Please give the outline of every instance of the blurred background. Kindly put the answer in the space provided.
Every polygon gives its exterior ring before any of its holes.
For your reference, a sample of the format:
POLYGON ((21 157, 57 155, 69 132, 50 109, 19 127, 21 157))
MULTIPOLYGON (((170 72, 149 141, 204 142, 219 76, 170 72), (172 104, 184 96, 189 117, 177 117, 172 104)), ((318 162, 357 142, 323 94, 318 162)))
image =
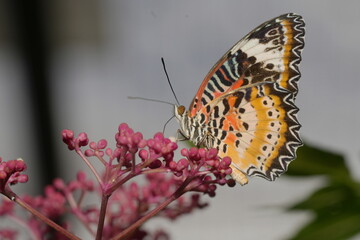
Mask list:
MULTIPOLYGON (((77 171, 84 168, 82 161, 61 142, 61 130, 66 128, 78 132, 86 131, 92 140, 105 139, 112 140, 119 124, 125 122, 148 138, 160 131, 173 112, 172 107, 164 104, 127 99, 127 96, 138 96, 175 102, 165 77, 160 60, 164 56, 173 86, 182 105, 188 106, 206 74, 217 60, 236 42, 261 23, 284 13, 294 12, 303 16, 306 23, 306 36, 301 69, 302 75, 297 103, 300 109, 299 118, 302 125, 301 134, 304 140, 313 145, 343 154, 351 176, 355 179, 360 180, 360 116, 359 45, 360 3, 356 1, 243 1, 235 0, 213 1, 204 0, 192 1, 96 1, 92 0, 72 1, 0 1, 0 156, 5 160, 21 157, 27 162, 30 181, 26 186, 17 186, 17 193, 40 194, 44 185, 50 183, 54 177, 62 176, 67 180, 73 179, 77 171)), ((164 228, 175 240, 204 238, 209 239, 288 239, 314 216, 307 212, 287 212, 283 209, 304 198, 325 182, 322 177, 290 178, 285 176, 272 183, 253 177, 247 186, 230 189, 221 188, 214 199, 209 199, 210 207, 171 223, 159 220, 149 222, 148 227, 164 228)), ((167 127, 165 136, 173 136, 179 126, 174 119, 167 127)), ((360 239, 359 234, 351 239, 360 239)))

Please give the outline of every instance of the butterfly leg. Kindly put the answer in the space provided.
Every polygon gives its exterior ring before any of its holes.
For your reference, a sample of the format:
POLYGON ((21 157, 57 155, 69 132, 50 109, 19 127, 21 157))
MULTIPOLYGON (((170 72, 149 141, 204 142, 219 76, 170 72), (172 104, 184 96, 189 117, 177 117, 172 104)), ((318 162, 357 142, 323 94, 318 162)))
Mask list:
POLYGON ((176 142, 181 141, 185 141, 190 139, 186 137, 180 129, 178 129, 176 135, 176 140, 175 140, 176 142))
POLYGON ((198 148, 203 147, 207 148, 208 149, 216 147, 214 145, 214 143, 215 139, 213 135, 209 132, 205 132, 207 133, 202 137, 197 145, 198 148))

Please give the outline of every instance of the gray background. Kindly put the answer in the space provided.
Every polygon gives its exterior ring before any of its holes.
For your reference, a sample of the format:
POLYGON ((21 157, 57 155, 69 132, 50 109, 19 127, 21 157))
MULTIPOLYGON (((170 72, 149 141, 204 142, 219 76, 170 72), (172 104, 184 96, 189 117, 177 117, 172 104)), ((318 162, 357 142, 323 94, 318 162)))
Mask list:
MULTIPOLYGON (((219 58, 236 42, 259 24, 284 13, 295 12, 303 16, 306 23, 306 41, 301 68, 302 75, 297 103, 300 109, 299 118, 302 125, 301 134, 304 140, 312 144, 345 154, 353 176, 360 179, 359 146, 359 119, 360 83, 359 79, 360 7, 358 1, 204 1, 153 1, 55 1, 48 18, 53 24, 53 41, 57 46, 51 61, 51 79, 52 113, 55 117, 58 136, 57 154, 63 157, 58 165, 67 179, 72 179, 76 172, 84 166, 81 161, 62 144, 60 135, 61 129, 68 128, 77 132, 86 131, 93 140, 105 138, 111 141, 119 123, 126 122, 134 129, 143 133, 147 139, 162 129, 166 120, 172 116, 173 107, 157 103, 129 100, 126 96, 139 96, 175 102, 161 66, 160 57, 165 58, 172 83, 182 105, 188 106, 206 73, 219 58)), ((305 213, 285 213, 283 208, 305 197, 314 189, 322 184, 322 178, 300 179, 282 177, 274 182, 252 178, 247 186, 230 189, 220 188, 215 199, 209 199, 210 207, 180 219, 173 223, 159 220, 151 222, 148 227, 162 227, 169 231, 175 240, 204 238, 209 239, 286 239, 312 216, 305 213)), ((19 187, 19 192, 38 192, 30 189, 29 185, 36 185, 36 177, 39 173, 31 162, 37 157, 31 144, 33 132, 29 127, 27 96, 20 82, 24 77, 17 52, 11 42, 2 41, 0 47, 0 155, 5 159, 23 157, 29 164, 30 183, 26 189, 19 187)), ((168 137, 174 135, 179 125, 173 120, 165 132, 168 137)))

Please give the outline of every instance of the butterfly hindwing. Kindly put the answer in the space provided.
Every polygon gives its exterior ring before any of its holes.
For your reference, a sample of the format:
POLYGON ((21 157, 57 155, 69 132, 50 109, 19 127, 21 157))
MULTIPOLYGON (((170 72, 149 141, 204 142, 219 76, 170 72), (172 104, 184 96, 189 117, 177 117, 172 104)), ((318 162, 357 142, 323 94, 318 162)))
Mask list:
POLYGON ((274 84, 265 84, 241 89, 230 94, 223 98, 213 109, 209 117, 210 134, 215 137, 215 145, 219 148, 219 157, 229 156, 233 159, 233 171, 239 175, 243 173, 250 176, 257 175, 265 178, 269 180, 273 180, 286 170, 290 161, 295 158, 295 149, 301 145, 301 141, 298 134, 300 126, 295 116, 298 110, 293 101, 294 98, 293 93, 283 89, 276 83, 274 84))

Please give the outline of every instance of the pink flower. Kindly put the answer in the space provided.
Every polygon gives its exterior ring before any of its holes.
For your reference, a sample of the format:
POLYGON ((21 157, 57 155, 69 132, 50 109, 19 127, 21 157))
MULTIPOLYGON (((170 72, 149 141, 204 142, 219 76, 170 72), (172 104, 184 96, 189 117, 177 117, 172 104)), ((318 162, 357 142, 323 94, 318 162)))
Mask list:
POLYGON ((9 229, 0 229, 0 238, 6 240, 14 240, 16 239, 17 231, 9 229))
POLYGON ((2 161, 0 158, 0 192, 4 194, 9 185, 14 185, 20 182, 20 183, 24 183, 28 181, 28 175, 21 173, 26 170, 27 166, 26 165, 22 159, 11 160, 7 161, 2 161))
POLYGON ((0 205, 0 216, 3 216, 9 214, 13 214, 14 208, 14 202, 13 202, 9 200, 6 199, 2 200, 2 201, 0 205))
MULTIPOLYGON (((161 230, 151 233, 142 228, 143 223, 153 217, 160 217, 168 219, 175 219, 181 216, 206 207, 208 204, 201 201, 201 196, 205 194, 214 197, 218 185, 225 185, 234 186, 235 182, 230 178, 231 170, 231 159, 227 157, 222 159, 218 157, 216 149, 201 149, 193 148, 180 150, 183 157, 178 160, 174 158, 178 145, 169 139, 164 137, 162 133, 156 133, 153 138, 145 139, 140 132, 136 132, 123 122, 118 128, 115 138, 116 147, 110 148, 107 140, 90 141, 86 133, 81 133, 76 136, 72 130, 62 130, 62 139, 69 149, 75 151, 89 168, 96 178, 98 186, 82 171, 78 172, 76 179, 67 183, 59 178, 54 180, 52 185, 46 187, 43 196, 32 197, 28 196, 23 197, 23 201, 31 208, 38 210, 46 218, 53 220, 59 220, 66 214, 73 214, 98 239, 109 239, 113 237, 117 239, 168 239, 168 235, 161 230), (97 205, 86 205, 85 196, 96 193, 102 200, 101 206, 97 205), (141 184, 132 180, 141 176, 145 181, 141 184), (99 164, 93 164, 96 160, 99 164)), ((0 162, 0 186, 3 194, 11 192, 9 185, 27 181, 27 176, 21 173, 27 168, 22 160, 12 160, 7 162, 0 162)), ((39 216, 22 220, 27 223, 35 236, 42 238, 50 233, 50 228, 38 220, 39 216)), ((0 205, 0 216, 14 214, 13 202, 7 201, 0 205)), ((69 234, 67 223, 62 223, 62 228, 58 225, 61 234, 69 234)), ((50 235, 58 240, 65 235, 50 235)), ((48 221, 43 220, 52 226, 48 221)))

